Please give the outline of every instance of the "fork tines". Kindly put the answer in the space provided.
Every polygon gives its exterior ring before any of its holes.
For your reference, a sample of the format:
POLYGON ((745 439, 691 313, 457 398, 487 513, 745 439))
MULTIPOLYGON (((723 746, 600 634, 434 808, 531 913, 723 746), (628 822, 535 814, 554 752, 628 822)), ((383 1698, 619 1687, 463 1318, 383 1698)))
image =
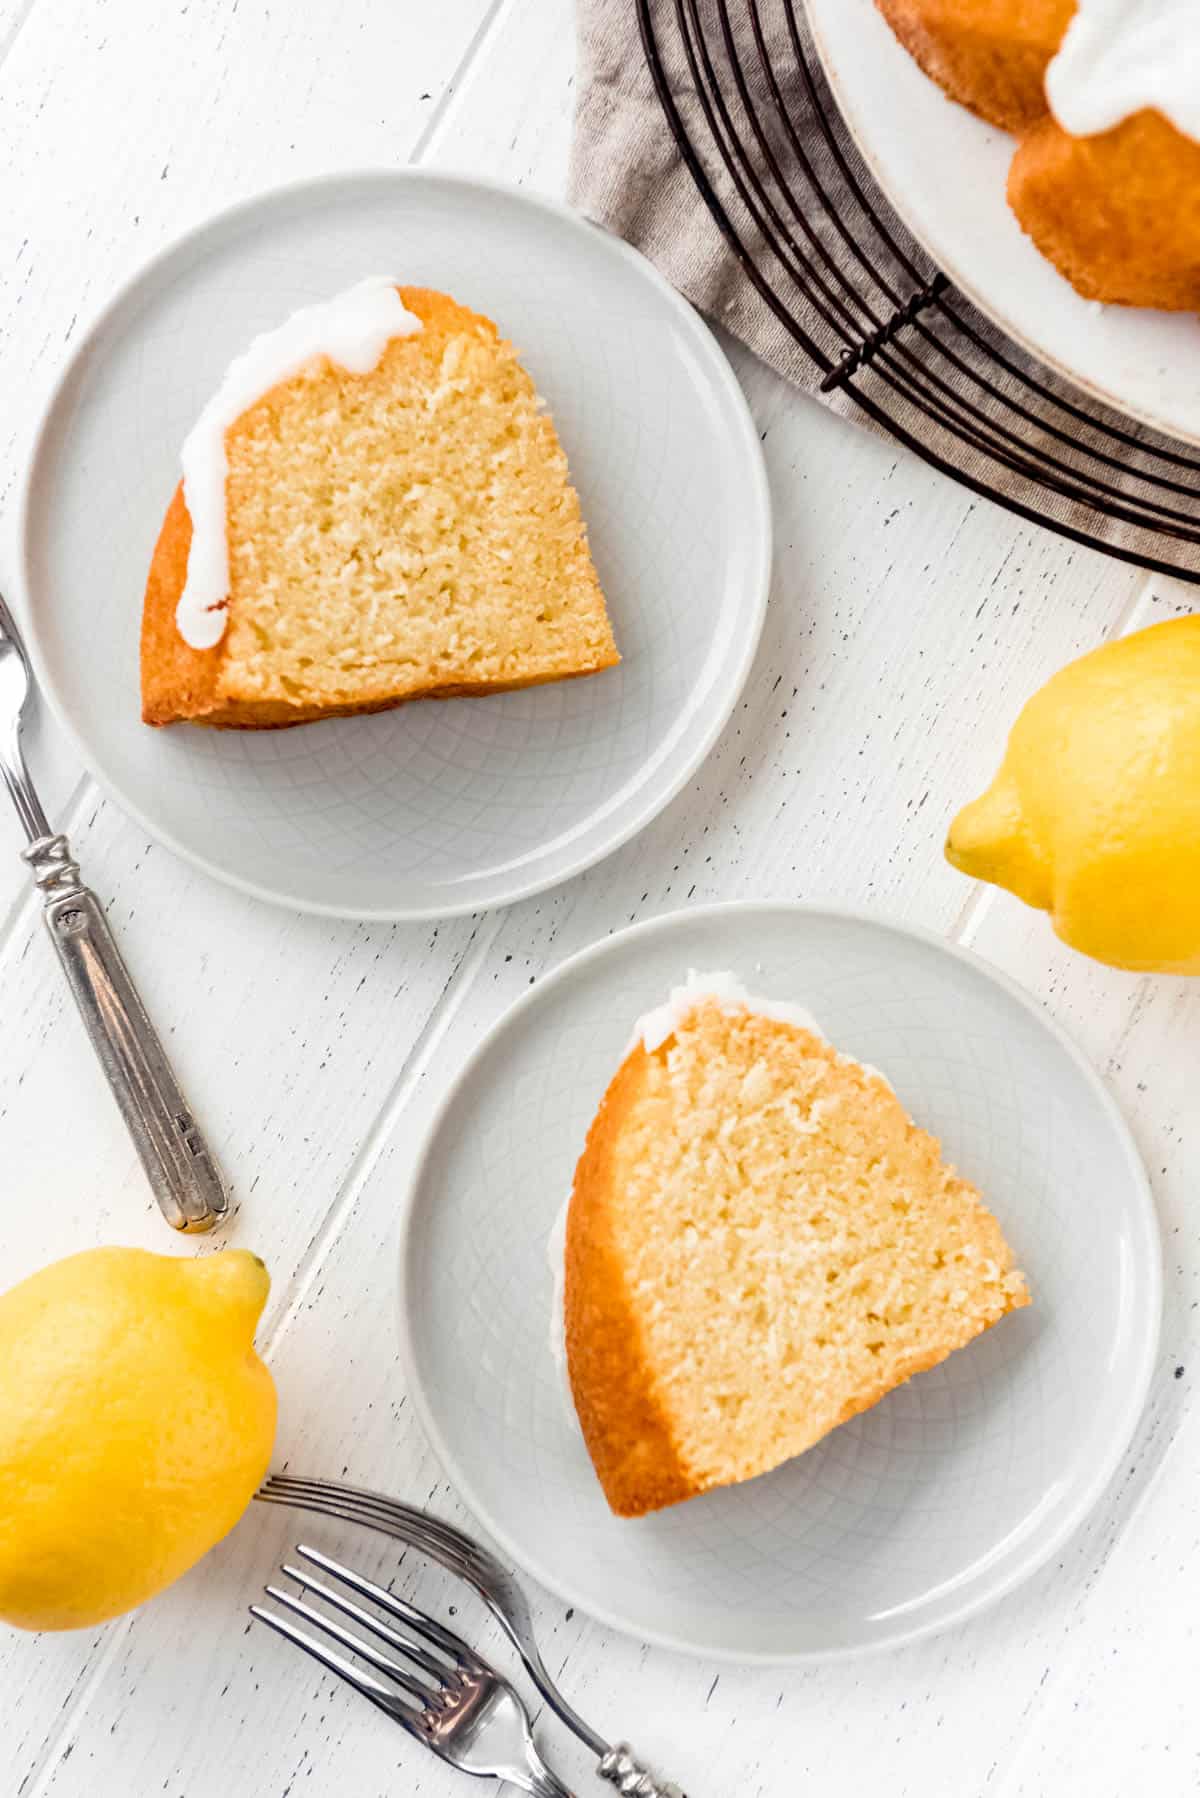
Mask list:
POLYGON ((476 1655, 457 1635, 375 1583, 315 1549, 298 1544, 296 1555, 383 1611, 421 1641, 417 1641, 361 1605, 337 1587, 322 1582, 304 1568, 285 1563, 281 1571, 297 1585, 357 1626, 353 1631, 296 1595, 272 1584, 266 1587, 267 1596, 386 1678, 386 1683, 283 1615, 260 1605, 250 1605, 250 1613, 353 1687, 413 1733, 424 1735, 424 1714, 451 1688, 459 1689, 466 1677, 484 1671, 476 1655))
POLYGON ((271 1473, 256 1495, 263 1502, 295 1505, 343 1520, 355 1521, 414 1544, 475 1585, 491 1570, 495 1559, 454 1526, 441 1519, 367 1489, 271 1473))

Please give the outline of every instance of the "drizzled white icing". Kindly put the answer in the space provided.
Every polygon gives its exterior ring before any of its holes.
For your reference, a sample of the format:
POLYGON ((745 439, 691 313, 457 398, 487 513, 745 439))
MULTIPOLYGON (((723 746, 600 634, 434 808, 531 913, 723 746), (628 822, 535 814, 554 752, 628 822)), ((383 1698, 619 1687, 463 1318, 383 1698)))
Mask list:
POLYGON ((634 1027, 633 1042, 640 1040, 648 1052, 658 1049, 697 1006, 711 999, 727 1011, 743 1009, 822 1035, 812 1015, 803 1008, 791 1003, 760 998, 749 993, 738 978, 731 972, 698 973, 690 969, 685 983, 672 989, 667 1001, 640 1017, 634 1027))
POLYGON ((1200 0, 1080 0, 1062 45, 1046 71, 1046 93, 1052 112, 1065 130, 1078 137, 1105 132, 1139 111, 1154 107, 1182 133, 1200 142, 1200 0))
POLYGON ((255 338, 244 353, 231 363, 216 394, 205 407, 182 448, 184 495, 192 527, 186 582, 176 610, 176 625, 181 637, 195 649, 213 648, 224 634, 230 578, 226 526, 226 485, 228 470, 224 433, 273 386, 293 377, 322 355, 350 372, 363 375, 376 367, 389 340, 421 330, 421 320, 405 309, 392 278, 376 277, 364 281, 325 302, 298 310, 280 326, 255 338))

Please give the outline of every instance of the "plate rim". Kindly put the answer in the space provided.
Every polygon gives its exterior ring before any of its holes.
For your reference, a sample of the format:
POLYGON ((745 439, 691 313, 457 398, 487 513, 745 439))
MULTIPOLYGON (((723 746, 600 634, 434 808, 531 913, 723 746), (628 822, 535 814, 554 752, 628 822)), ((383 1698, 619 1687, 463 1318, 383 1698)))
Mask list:
POLYGON ((631 924, 572 953, 503 1010, 456 1069, 433 1108, 400 1194, 395 1312, 406 1389, 434 1455, 460 1502, 514 1565, 563 1602, 627 1637, 704 1661, 741 1666, 805 1666, 857 1660, 892 1651, 942 1633, 980 1615, 1016 1590, 1057 1554, 1096 1507, 1118 1469, 1144 1411, 1160 1347, 1163 1301, 1163 1241, 1151 1183, 1131 1128, 1102 1078, 1065 1029, 1016 980, 970 949, 930 929, 866 907, 814 901, 740 899, 677 909, 631 924), (492 1518, 447 1446, 422 1384, 405 1297, 411 1270, 411 1236, 422 1184, 435 1143, 464 1085, 505 1029, 581 969, 623 948, 632 939, 669 933, 685 920, 767 912, 785 914, 801 923, 818 917, 882 930, 946 953, 1001 989, 1046 1031, 1084 1079, 1114 1129, 1131 1177, 1135 1201, 1132 1212, 1142 1264, 1143 1299, 1132 1348, 1134 1374, 1106 1455, 1100 1457, 1056 1530, 1030 1539, 1032 1547, 1017 1555, 1005 1577, 988 1584, 938 1618, 898 1629, 867 1642, 829 1648, 748 1652, 693 1642, 666 1629, 647 1629, 600 1605, 546 1568, 492 1518))
POLYGON ((744 389, 710 325, 645 255, 565 202, 506 181, 465 170, 376 164, 326 171, 265 188, 205 214, 124 275, 90 315, 38 408, 29 447, 18 479, 15 506, 15 579, 21 628, 39 691, 86 771, 106 799, 169 851, 212 878, 252 898, 298 913, 366 922, 419 922, 502 909, 568 882, 617 851, 650 824, 671 803, 704 764, 736 708, 752 668, 764 628, 773 574, 773 516, 765 457, 744 389), (701 712, 693 745, 658 791, 612 813, 612 826, 596 848, 571 855, 561 868, 509 884, 493 897, 449 895, 437 904, 366 906, 306 898, 247 877, 188 846, 156 820, 102 767, 56 684, 39 639, 30 573, 32 499, 47 450, 48 431, 66 389, 101 333, 142 284, 153 280, 168 262, 212 233, 265 208, 346 185, 446 187, 466 195, 501 196, 587 237, 648 282, 669 308, 719 393, 729 402, 738 440, 732 447, 745 468, 750 509, 738 531, 748 546, 750 577, 739 589, 738 615, 746 620, 735 635, 734 654, 727 659, 717 704, 701 712))
MULTIPOLYGON (((989 321, 1048 370, 1069 381, 1095 401, 1118 413, 1128 424, 1148 429, 1191 448, 1200 448, 1200 424, 1190 431, 1162 418, 1106 388, 1033 340, 1003 311, 1002 304, 962 267, 958 256, 930 243, 914 215, 906 192, 892 180, 877 151, 861 129, 857 109, 849 105, 837 60, 829 52, 818 0, 802 0, 822 71, 833 93, 840 116, 871 175, 906 228, 945 275, 989 321)), ((969 120, 973 115, 948 96, 944 96, 948 106, 957 106, 969 120)), ((1156 310, 1151 308, 1122 308, 1112 305, 1114 311, 1156 310)), ((1075 292, 1065 276, 1058 277, 1071 292, 1075 292)), ((1090 304, 1078 295, 1081 304, 1090 304)))

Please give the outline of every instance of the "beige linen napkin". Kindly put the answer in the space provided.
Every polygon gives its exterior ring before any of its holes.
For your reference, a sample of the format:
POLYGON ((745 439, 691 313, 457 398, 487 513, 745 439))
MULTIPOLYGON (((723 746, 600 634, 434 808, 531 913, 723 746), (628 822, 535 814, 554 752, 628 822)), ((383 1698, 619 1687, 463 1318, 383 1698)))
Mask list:
MULTIPOLYGON (((906 329, 903 335, 934 380, 935 419, 870 366, 858 374, 851 391, 820 392, 825 371, 758 292, 718 227, 668 126, 642 46, 634 0, 578 0, 579 76, 569 193, 578 209, 638 247, 696 307, 739 339, 787 380, 850 419, 907 439, 961 479, 1027 513, 1130 559, 1200 578, 1200 454, 1102 407, 1017 348, 949 285, 942 305, 920 311, 922 323, 943 347, 932 349, 906 329), (973 350, 963 329, 988 347, 973 350), (979 447, 982 432, 1000 454, 979 447)), ((817 351, 833 365, 870 330, 857 313, 853 337, 823 317, 764 240, 721 160, 699 102, 680 31, 679 12, 695 18, 735 128, 802 255, 812 252, 779 181, 774 182, 733 79, 721 31, 728 21, 754 113, 791 194, 828 253, 885 319, 894 310, 870 270, 878 271, 903 301, 938 274, 875 188, 823 81, 799 0, 678 0, 650 0, 653 35, 682 122, 751 261, 767 276, 783 307, 817 351), (806 156, 855 240, 868 252, 869 271, 856 266, 800 173, 806 156), (884 228, 870 224, 848 184, 846 170, 869 194, 884 228), (790 36, 794 26, 819 98, 816 106, 790 36), (917 269, 917 280, 885 243, 885 230, 917 269), (770 87, 773 77, 799 146, 792 140, 770 87), (751 29, 755 12, 763 35, 764 59, 751 29)))

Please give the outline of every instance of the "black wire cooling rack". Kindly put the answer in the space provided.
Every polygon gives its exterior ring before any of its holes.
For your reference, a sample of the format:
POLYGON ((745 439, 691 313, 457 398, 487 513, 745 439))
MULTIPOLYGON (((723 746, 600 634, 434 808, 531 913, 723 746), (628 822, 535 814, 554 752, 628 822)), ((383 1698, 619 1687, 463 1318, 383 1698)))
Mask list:
POLYGON ((816 54, 801 0, 636 0, 643 45, 658 98, 688 169, 742 271, 782 328, 822 374, 821 391, 842 396, 926 460, 1021 516, 1145 567, 1200 582, 1200 452, 1104 406, 1001 333, 942 273, 894 213, 849 136, 816 54))

